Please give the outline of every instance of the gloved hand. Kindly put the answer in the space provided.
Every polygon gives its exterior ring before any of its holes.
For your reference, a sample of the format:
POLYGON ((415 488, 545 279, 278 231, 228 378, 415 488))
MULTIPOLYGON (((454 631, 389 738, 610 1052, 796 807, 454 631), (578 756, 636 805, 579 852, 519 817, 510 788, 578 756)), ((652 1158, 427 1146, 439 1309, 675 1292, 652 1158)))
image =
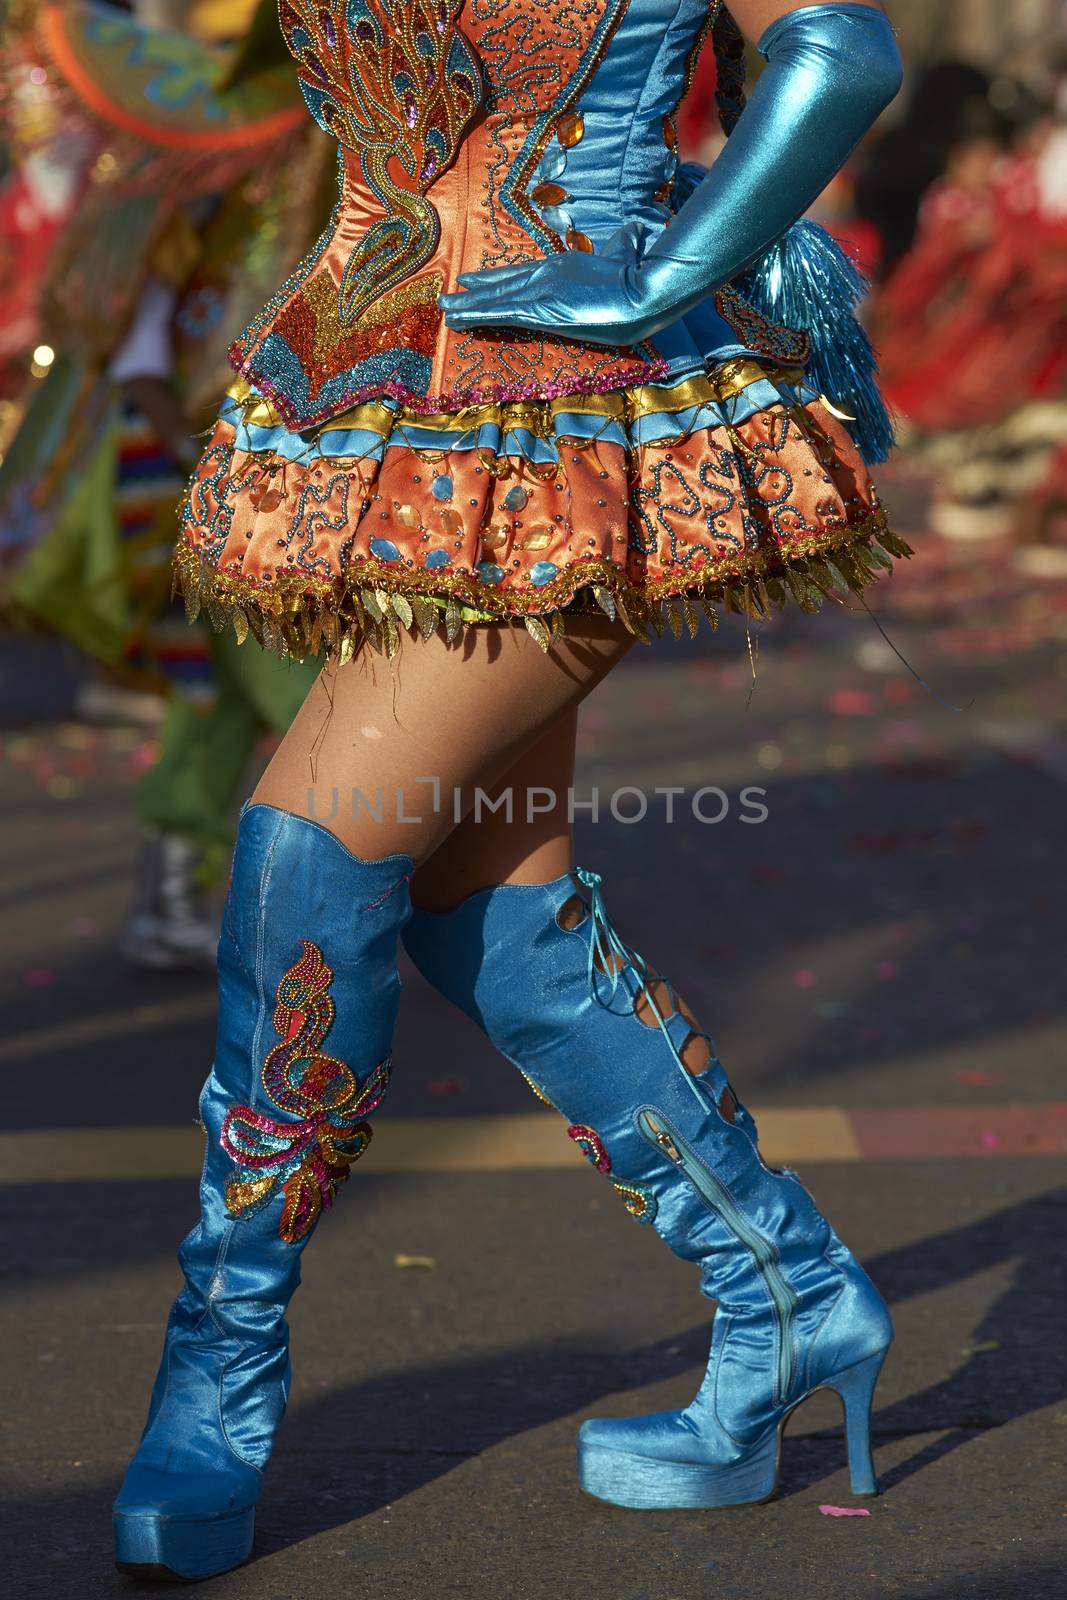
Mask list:
POLYGON ((461 274, 457 281, 470 292, 438 297, 450 328, 467 328, 489 323, 539 330, 548 329, 593 343, 630 345, 645 336, 637 332, 647 315, 638 271, 644 249, 663 229, 633 221, 616 231, 596 254, 573 251, 522 265, 461 274))
POLYGON ((595 344, 632 346, 653 335, 745 269, 809 207, 901 85, 901 65, 890 23, 882 12, 867 5, 834 2, 786 13, 766 30, 757 47, 768 63, 722 152, 667 227, 656 236, 633 224, 618 231, 598 253, 566 252, 538 262, 459 275, 464 292, 439 297, 447 325, 457 330, 496 325, 532 329, 595 344))

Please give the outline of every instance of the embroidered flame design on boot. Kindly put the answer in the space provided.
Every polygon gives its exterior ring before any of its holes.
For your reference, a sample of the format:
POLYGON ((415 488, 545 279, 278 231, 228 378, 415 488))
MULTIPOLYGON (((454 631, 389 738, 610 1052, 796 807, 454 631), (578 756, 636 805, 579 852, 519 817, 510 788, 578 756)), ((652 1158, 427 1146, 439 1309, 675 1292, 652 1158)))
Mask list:
POLYGON ((275 1120, 248 1106, 234 1106, 226 1115, 220 1136, 223 1147, 242 1170, 226 1185, 225 1201, 228 1214, 239 1219, 254 1215, 268 1204, 280 1182, 286 1197, 278 1226, 281 1238, 293 1244, 307 1235, 324 1208, 329 1208, 352 1163, 368 1148, 373 1128, 363 1119, 379 1106, 388 1085, 390 1061, 385 1057, 360 1085, 346 1064, 320 1051, 336 1015, 330 988, 334 976, 317 945, 302 939, 303 955, 283 976, 277 988, 273 1024, 281 1040, 267 1053, 262 1072, 262 1083, 273 1105, 300 1118, 297 1122, 275 1120))

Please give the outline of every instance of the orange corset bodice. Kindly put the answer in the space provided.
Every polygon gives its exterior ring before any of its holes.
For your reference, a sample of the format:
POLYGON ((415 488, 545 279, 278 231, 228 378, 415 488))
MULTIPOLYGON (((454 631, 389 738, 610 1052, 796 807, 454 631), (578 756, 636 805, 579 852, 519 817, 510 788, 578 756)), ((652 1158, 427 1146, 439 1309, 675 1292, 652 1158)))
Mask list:
POLYGON ((317 0, 280 0, 280 18, 310 111, 341 147, 340 196, 329 226, 311 254, 230 350, 235 368, 271 401, 289 427, 311 427, 368 398, 392 397, 415 410, 436 412, 489 401, 586 393, 669 380, 701 369, 709 356, 745 352, 788 363, 804 357, 797 335, 765 323, 729 289, 637 350, 612 349, 507 329, 460 333, 447 329, 437 301, 464 271, 506 265, 567 249, 595 250, 621 223, 635 219, 664 224, 675 165, 673 115, 719 0, 317 0))

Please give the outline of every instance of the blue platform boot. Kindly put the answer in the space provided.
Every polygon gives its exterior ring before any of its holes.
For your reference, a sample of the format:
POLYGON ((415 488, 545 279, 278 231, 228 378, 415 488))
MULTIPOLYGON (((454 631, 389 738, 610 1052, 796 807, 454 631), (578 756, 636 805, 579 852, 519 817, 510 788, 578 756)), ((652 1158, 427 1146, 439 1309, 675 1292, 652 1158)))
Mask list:
POLYGON ((609 1178, 636 1220, 652 1224, 675 1252, 701 1266, 701 1292, 718 1302, 706 1375, 695 1398, 686 1408, 630 1418, 587 1420, 577 1436, 580 1486, 603 1500, 630 1507, 715 1507, 764 1500, 776 1489, 781 1431, 790 1411, 820 1386, 835 1389, 843 1400, 852 1488, 857 1495, 877 1492, 870 1446, 870 1410, 875 1383, 893 1332, 889 1313, 872 1282, 817 1209, 796 1175, 766 1167, 758 1151, 754 1121, 735 1096, 710 1042, 675 1005, 672 988, 619 938, 608 919, 597 874, 579 869, 544 885, 504 885, 477 892, 447 913, 415 911, 403 934, 405 948, 428 981, 475 1020, 542 1098, 568 1118, 569 1132, 595 1167, 609 1178), (694 1075, 682 1059, 694 1035, 707 1043, 707 1065, 694 1075))
POLYGON ((172 1309, 145 1430, 113 1509, 118 1568, 142 1578, 198 1580, 230 1569, 249 1558, 261 1479, 286 1402, 290 1379, 286 1306, 299 1281, 301 1252, 316 1222, 372 1136, 367 1119, 387 1090, 390 1045, 398 1003, 397 934, 410 912, 409 881, 414 862, 402 854, 364 862, 317 823, 265 805, 248 805, 242 813, 219 947, 219 1015, 214 1063, 199 1100, 208 1140, 200 1188, 201 1218, 179 1251, 186 1282, 172 1309))

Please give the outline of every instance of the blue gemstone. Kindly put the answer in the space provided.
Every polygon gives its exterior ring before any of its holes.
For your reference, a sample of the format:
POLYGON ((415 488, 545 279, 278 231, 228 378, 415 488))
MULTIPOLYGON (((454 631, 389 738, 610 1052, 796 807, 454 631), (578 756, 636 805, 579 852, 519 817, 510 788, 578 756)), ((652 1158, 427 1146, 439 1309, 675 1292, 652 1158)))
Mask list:
POLYGON ((450 561, 450 556, 448 552, 443 550, 438 549, 429 552, 426 556, 424 565, 428 568, 438 568, 447 565, 450 561))
POLYGON ((506 509, 510 511, 522 510, 527 504, 529 497, 528 493, 523 487, 516 485, 511 488, 504 497, 503 504, 506 509))
POLYGON ((557 143, 553 142, 546 150, 538 169, 538 177, 542 180, 550 180, 555 179, 562 175, 566 168, 567 162, 567 151, 557 143))
POLYGON ((541 215, 548 226, 560 234, 564 234, 574 226, 572 214, 561 206, 544 206, 541 211, 541 215))
POLYGON ((396 544, 389 540, 375 537, 370 539, 369 546, 370 552, 375 556, 384 561, 392 561, 399 558, 400 552, 396 544))
POLYGON ((491 562, 481 562, 476 564, 475 570, 481 580, 488 584, 498 584, 505 574, 505 568, 491 562))
POLYGON ((548 561, 538 561, 531 569, 529 574, 531 583, 536 586, 542 586, 550 581, 557 573, 558 569, 555 563, 548 561))
POLYGON ((453 496, 454 486, 452 477, 447 474, 442 474, 434 478, 431 487, 431 491, 435 498, 442 501, 450 500, 453 496))

